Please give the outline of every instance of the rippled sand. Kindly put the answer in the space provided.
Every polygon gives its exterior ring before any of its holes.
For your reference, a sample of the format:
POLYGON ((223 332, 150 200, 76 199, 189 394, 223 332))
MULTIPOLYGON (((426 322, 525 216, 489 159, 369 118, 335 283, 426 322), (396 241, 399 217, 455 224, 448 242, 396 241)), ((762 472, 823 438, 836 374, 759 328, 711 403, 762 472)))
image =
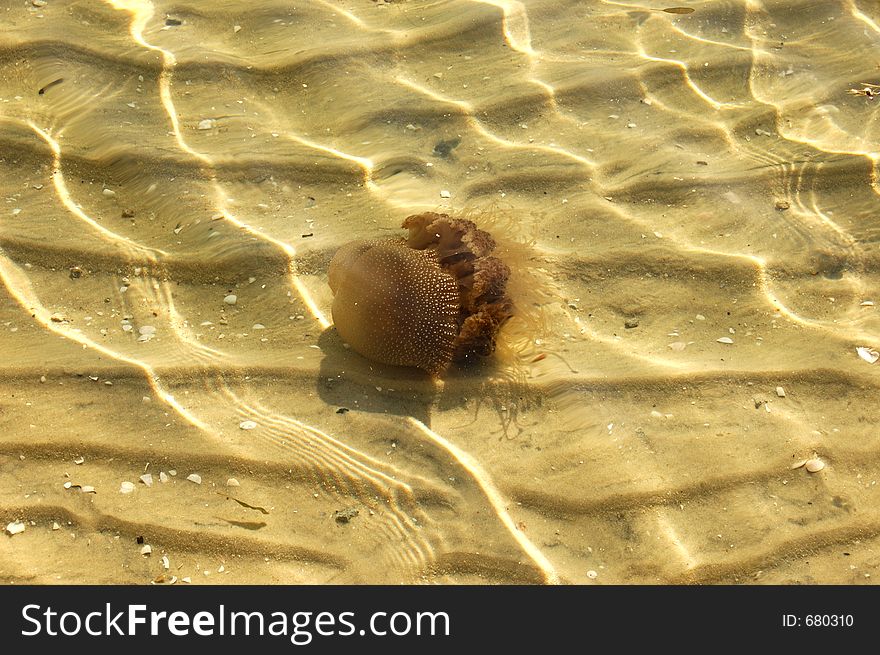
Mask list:
POLYGON ((871 583, 880 559, 878 369, 855 350, 880 348, 877 197, 878 103, 864 83, 878 83, 879 13, 873 1, 714 1, 687 3, 692 14, 664 13, 674 2, 495 1, 397 2, 307 0, 296 2, 19 1, 0 7, 0 399, 0 525, 22 521, 24 532, 0 535, 0 579, 9 583, 300 583, 871 583), (327 263, 348 239, 392 235, 409 213, 450 209, 507 216, 535 246, 531 261, 556 282, 530 349, 476 371, 454 372, 439 386, 417 373, 374 368, 341 345, 330 325, 327 263), (814 456, 826 464, 815 474, 792 466, 814 456))

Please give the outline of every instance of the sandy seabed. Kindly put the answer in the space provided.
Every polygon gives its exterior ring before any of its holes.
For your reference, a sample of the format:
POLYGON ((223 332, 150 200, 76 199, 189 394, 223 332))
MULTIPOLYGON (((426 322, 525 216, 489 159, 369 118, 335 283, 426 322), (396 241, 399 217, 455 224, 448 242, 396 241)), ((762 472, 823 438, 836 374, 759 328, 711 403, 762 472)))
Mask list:
POLYGON ((880 558, 878 391, 878 187, 877 60, 880 13, 869 1, 685 1, 692 13, 665 12, 676 3, 547 0, 171 2, 143 0, 4 0, 0 17, 0 524, 0 580, 7 583, 618 583, 873 583, 880 558), (349 239, 395 236, 405 215, 424 211, 490 213, 532 244, 527 264, 551 281, 530 331, 501 334, 504 356, 473 370, 452 370, 439 385, 417 372, 376 367, 345 348, 331 326, 327 265, 336 250, 349 239))

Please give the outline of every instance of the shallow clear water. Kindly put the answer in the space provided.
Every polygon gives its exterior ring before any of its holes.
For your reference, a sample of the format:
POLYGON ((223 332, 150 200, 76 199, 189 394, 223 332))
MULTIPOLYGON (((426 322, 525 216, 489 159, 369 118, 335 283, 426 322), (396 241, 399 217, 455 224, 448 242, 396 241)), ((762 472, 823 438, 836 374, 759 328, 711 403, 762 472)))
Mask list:
POLYGON ((3 1, 0 14, 0 519, 26 528, 0 543, 0 579, 10 582, 295 582, 869 583, 878 565, 880 443, 876 425, 878 318, 877 122, 880 15, 874 2, 713 1, 686 3, 455 1, 151 2, 147 0, 3 1), (373 365, 345 347, 333 330, 326 270, 333 253, 350 239, 396 236, 403 218, 425 210, 465 214, 509 242, 515 271, 525 275, 524 320, 505 329, 496 359, 435 382, 422 373, 373 365), (799 465, 810 458, 825 465, 814 473, 799 465))

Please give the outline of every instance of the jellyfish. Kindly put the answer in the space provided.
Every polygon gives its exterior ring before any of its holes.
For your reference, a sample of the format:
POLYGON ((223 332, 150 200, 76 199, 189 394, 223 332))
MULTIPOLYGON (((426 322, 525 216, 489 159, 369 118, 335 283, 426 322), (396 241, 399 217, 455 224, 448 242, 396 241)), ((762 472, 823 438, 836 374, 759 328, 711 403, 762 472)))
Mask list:
POLYGON ((506 290, 511 271, 507 264, 492 254, 497 245, 493 237, 470 220, 433 212, 407 216, 402 225, 409 235, 402 238, 353 241, 340 248, 332 259, 329 270, 329 283, 334 295, 332 314, 337 332, 352 349, 368 359, 384 364, 421 368, 433 377, 440 377, 452 363, 476 362, 493 354, 500 328, 514 315, 514 305, 506 290))

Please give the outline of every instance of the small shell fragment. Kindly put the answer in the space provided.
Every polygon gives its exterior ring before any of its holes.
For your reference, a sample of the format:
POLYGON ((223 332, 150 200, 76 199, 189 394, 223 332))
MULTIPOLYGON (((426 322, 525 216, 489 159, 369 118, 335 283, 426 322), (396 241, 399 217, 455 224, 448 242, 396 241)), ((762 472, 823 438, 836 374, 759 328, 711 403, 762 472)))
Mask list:
POLYGON ((200 130, 211 130, 214 126, 214 120, 205 118, 201 120, 198 124, 197 129, 200 130))
POLYGON ((169 559, 167 555, 163 555, 161 559, 161 561, 162 565, 165 570, 169 570, 170 568, 170 563, 169 559))
POLYGON ((775 392, 776 390, 776 395, 781 398, 787 397, 786 396, 786 395, 783 387, 779 386, 777 386, 775 392))
POLYGON ((73 460, 75 465, 81 465, 85 462, 85 458, 81 456, 78 456, 73 460))
POLYGON ((440 197, 443 198, 449 198, 452 196, 451 195, 450 191, 446 190, 441 190, 440 193, 440 197))
POLYGON ((818 458, 814 458, 805 462, 805 467, 807 471, 811 473, 815 473, 820 471, 826 467, 824 461, 818 458))
POLYGON ((202 480, 201 476, 199 474, 193 473, 186 477, 187 480, 192 482, 196 484, 201 484, 202 480))
POLYGON ((589 579, 595 579, 598 577, 598 573, 594 570, 589 570, 586 574, 589 579))
POLYGON ((160 482, 164 483, 168 481, 169 477, 164 471, 159 473, 159 478, 160 482))
POLYGON ((123 494, 127 494, 132 493, 135 489, 135 485, 128 481, 123 481, 120 486, 119 492, 123 494))
POLYGON ((240 429, 245 430, 251 430, 257 428, 257 423, 251 420, 246 420, 239 424, 240 429))
POLYGON ((24 531, 26 527, 24 523, 20 521, 13 521, 6 525, 5 529, 8 534, 12 536, 20 533, 24 531))
POLYGON ((151 554, 152 550, 151 546, 148 544, 144 544, 140 550, 140 554, 144 556, 148 556, 151 554))
POLYGON ((791 465, 791 469, 794 470, 798 469, 804 466, 809 460, 805 459, 803 459, 791 465))
POLYGON ((872 364, 876 362, 880 359, 880 354, 875 350, 865 347, 857 347, 856 350, 859 356, 864 360, 872 364))
POLYGON ((721 337, 716 340, 717 342, 727 344, 733 344, 734 342, 732 338, 728 337, 721 337))
POLYGON ((226 486, 231 487, 239 487, 240 485, 239 481, 235 478, 229 478, 226 483, 226 486))
POLYGON ((151 487, 153 483, 153 478, 152 474, 147 473, 140 476, 140 481, 148 487, 151 487))

